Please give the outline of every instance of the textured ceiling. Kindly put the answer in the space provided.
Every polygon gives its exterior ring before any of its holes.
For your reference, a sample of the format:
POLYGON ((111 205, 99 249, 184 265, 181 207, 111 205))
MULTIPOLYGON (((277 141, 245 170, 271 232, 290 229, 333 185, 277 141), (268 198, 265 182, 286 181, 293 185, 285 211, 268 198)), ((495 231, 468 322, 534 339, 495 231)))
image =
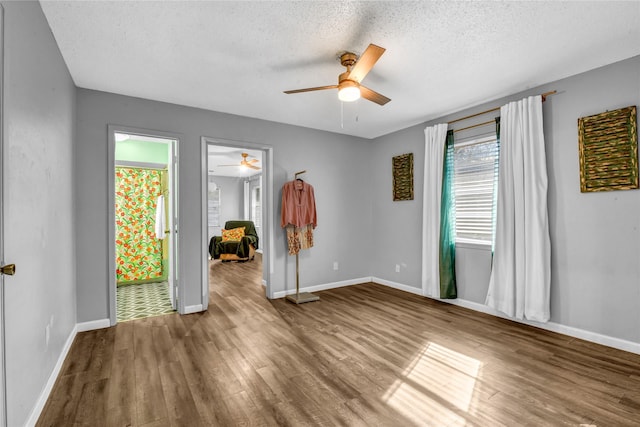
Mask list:
POLYGON ((504 2, 490 1, 358 2, 126 1, 41 1, 42 6, 76 86, 371 138, 516 92, 640 54, 640 1, 607 2, 504 2), (383 107, 364 100, 344 105, 342 109, 335 90, 289 95, 281 93, 285 90, 336 84, 338 74, 344 70, 337 60, 337 53, 347 50, 360 54, 371 42, 388 49, 362 83, 393 100, 383 107))

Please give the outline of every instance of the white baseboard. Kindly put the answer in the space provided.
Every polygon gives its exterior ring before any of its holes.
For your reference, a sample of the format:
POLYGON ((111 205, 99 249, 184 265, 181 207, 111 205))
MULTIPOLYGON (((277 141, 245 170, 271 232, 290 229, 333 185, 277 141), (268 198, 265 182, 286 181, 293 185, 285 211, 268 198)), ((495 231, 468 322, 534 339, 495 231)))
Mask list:
MULTIPOLYGON (((300 288, 300 292, 314 292, 348 286, 365 283, 371 282, 373 278, 369 277, 362 277, 364 278, 352 279, 348 280, 317 285, 300 288)), ((275 292, 273 296, 274 299, 282 298, 288 295, 296 294, 296 289, 290 289, 288 290, 275 292)))
POLYGON ((528 320, 525 319, 521 320, 510 317, 505 314, 483 304, 478 303, 461 299, 452 300, 438 299, 440 301, 467 308, 520 323, 569 336, 591 342, 634 353, 640 354, 640 343, 625 340, 590 331, 561 324, 553 322, 542 323, 528 320))
POLYGON ((375 277, 372 277, 372 282, 383 285, 400 290, 422 296, 422 289, 387 280, 375 277))
POLYGON ((181 314, 191 314, 204 311, 204 308, 202 304, 199 304, 195 305, 185 306, 184 311, 185 312, 181 314))
POLYGON ((64 362, 78 331, 78 324, 71 331, 64 345, 52 372, 51 373, 46 384, 41 393, 25 425, 29 427, 35 426, 48 399, 54 385, 61 371, 64 362))
MULTIPOLYGON (((591 342, 622 350, 638 354, 640 354, 640 343, 633 342, 589 331, 553 322, 543 323, 525 320, 521 320, 510 317, 505 314, 483 304, 478 303, 462 299, 446 299, 432 298, 439 301, 459 306, 487 314, 511 320, 515 322, 532 326, 591 342)), ((390 287, 422 296, 422 289, 374 277, 373 276, 372 281, 390 287)), ((426 298, 431 298, 427 295, 426 298)))
POLYGON ((110 319, 106 318, 107 319, 100 319, 92 321, 80 323, 77 324, 76 327, 77 332, 81 332, 99 329, 110 327, 111 325, 110 319))

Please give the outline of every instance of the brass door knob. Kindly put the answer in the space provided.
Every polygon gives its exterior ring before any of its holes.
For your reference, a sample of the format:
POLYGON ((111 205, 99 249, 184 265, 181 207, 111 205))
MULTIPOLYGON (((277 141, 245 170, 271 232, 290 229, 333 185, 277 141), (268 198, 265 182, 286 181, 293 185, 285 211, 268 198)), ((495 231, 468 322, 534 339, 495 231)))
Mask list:
POLYGON ((15 264, 9 264, 1 267, 0 268, 0 273, 6 275, 14 275, 15 273, 15 264))

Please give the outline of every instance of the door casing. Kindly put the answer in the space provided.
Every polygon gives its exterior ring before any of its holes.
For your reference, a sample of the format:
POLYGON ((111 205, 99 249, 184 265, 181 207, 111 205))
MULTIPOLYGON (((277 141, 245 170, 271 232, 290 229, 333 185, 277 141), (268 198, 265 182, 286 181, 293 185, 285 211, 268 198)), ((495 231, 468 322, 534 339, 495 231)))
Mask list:
POLYGON ((201 215, 202 221, 201 230, 203 254, 202 265, 202 280, 203 308, 207 309, 209 292, 208 283, 208 226, 207 221, 208 155, 208 146, 213 145, 248 149, 262 151, 262 161, 264 173, 262 183, 262 198, 263 204, 262 208, 263 244, 263 279, 266 289, 266 297, 270 299, 274 298, 273 292, 271 288, 271 276, 274 271, 273 206, 273 147, 269 145, 251 142, 230 140, 212 137, 201 137, 201 215))
MULTIPOLYGON (((4 162, 5 158, 4 153, 4 47, 4 8, 0 4, 0 261, 1 265, 5 265, 4 252, 4 184, 3 180, 4 170, 4 162)), ((4 315, 5 311, 4 282, 4 276, 0 273, 0 426, 5 427, 7 424, 6 401, 6 384, 5 337, 5 319, 4 315)))
POLYGON ((131 127, 127 126, 109 125, 108 130, 108 213, 108 279, 108 307, 110 326, 117 324, 116 299, 116 275, 115 222, 115 134, 119 133, 159 138, 173 141, 170 145, 172 164, 167 165, 168 168, 173 169, 170 193, 173 200, 169 205, 174 207, 170 211, 171 236, 170 273, 173 277, 174 291, 178 301, 176 309, 180 313, 184 313, 184 288, 180 282, 179 274, 179 232, 180 228, 178 210, 178 185, 179 147, 180 135, 172 133, 131 127))

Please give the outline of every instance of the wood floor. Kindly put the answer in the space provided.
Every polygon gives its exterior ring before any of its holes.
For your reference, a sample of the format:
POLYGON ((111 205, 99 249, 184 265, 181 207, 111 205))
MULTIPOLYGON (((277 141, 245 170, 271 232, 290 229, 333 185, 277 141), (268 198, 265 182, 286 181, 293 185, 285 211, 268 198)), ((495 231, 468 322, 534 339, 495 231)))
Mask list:
POLYGON ((207 312, 183 316, 173 314, 122 323, 110 328, 78 334, 37 426, 301 426, 306 425, 345 426, 639 426, 640 422, 640 356, 506 321, 375 284, 365 284, 320 292, 321 301, 296 306, 283 300, 267 301, 260 283, 259 259, 246 263, 212 263, 210 267, 210 304, 207 312))

